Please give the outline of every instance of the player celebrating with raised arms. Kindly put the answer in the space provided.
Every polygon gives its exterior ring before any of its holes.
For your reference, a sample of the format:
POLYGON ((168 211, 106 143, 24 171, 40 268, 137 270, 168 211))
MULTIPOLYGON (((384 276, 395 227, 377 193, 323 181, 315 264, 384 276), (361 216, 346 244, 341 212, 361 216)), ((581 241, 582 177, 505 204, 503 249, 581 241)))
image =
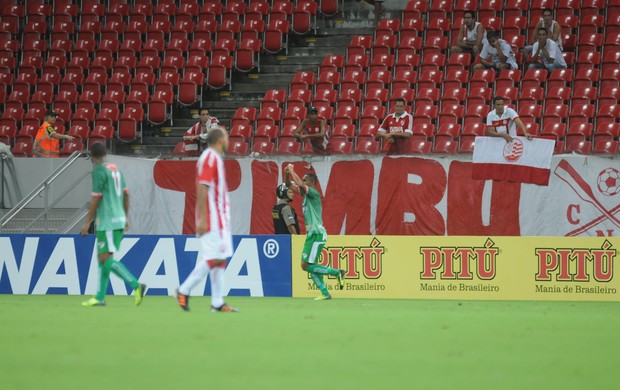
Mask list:
POLYGON ((134 289, 135 304, 140 305, 146 289, 146 285, 140 284, 133 274, 120 262, 112 258, 113 254, 119 250, 124 231, 128 229, 127 216, 129 209, 129 196, 122 173, 115 164, 105 162, 106 148, 103 143, 96 143, 92 145, 91 158, 94 167, 92 173, 92 194, 90 206, 87 216, 81 229, 81 235, 87 235, 91 223, 96 213, 95 225, 100 276, 99 289, 95 296, 81 305, 88 307, 105 305, 105 296, 111 272, 119 277, 134 289))
POLYGON ((314 300, 328 300, 332 298, 328 291, 327 287, 323 280, 323 275, 332 275, 337 277, 339 287, 342 291, 344 287, 344 271, 320 265, 317 261, 326 242, 327 238, 327 234, 322 221, 322 204, 320 194, 316 188, 317 178, 315 174, 311 173, 305 174, 301 180, 296 173, 291 163, 285 169, 285 181, 287 188, 291 189, 303 197, 302 209, 304 216, 306 227, 306 238, 302 253, 302 261, 301 266, 303 270, 308 272, 317 287, 321 291, 321 295, 314 300))

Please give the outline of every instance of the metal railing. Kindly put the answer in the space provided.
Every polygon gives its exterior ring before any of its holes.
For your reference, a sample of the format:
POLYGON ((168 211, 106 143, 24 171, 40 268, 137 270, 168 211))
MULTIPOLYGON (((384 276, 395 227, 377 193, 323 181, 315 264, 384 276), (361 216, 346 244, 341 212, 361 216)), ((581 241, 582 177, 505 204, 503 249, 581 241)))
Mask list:
POLYGON ((57 179, 70 167, 81 158, 89 157, 91 153, 80 151, 76 151, 69 156, 64 163, 53 172, 39 185, 25 197, 5 215, 0 220, 0 231, 4 229, 8 224, 14 218, 34 200, 43 194, 44 204, 43 211, 37 216, 20 232, 25 233, 37 222, 42 218, 45 222, 45 227, 49 233, 48 212, 52 208, 80 182, 92 172, 89 171, 82 174, 58 196, 50 203, 49 192, 51 184, 57 179))

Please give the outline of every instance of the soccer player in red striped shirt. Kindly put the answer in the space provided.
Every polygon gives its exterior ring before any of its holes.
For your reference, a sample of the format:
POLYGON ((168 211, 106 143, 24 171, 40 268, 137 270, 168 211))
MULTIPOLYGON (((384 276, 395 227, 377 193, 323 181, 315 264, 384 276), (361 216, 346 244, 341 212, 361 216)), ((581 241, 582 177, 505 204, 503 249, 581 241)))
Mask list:
POLYGON ((177 299, 180 306, 184 311, 189 311, 188 301, 191 289, 209 274, 211 282, 211 311, 234 312, 238 310, 224 303, 224 277, 227 258, 233 255, 232 238, 230 220, 230 205, 223 158, 223 154, 228 146, 228 135, 222 128, 216 127, 210 130, 207 136, 208 147, 201 155, 197 164, 196 232, 201 246, 196 266, 177 291, 177 299))

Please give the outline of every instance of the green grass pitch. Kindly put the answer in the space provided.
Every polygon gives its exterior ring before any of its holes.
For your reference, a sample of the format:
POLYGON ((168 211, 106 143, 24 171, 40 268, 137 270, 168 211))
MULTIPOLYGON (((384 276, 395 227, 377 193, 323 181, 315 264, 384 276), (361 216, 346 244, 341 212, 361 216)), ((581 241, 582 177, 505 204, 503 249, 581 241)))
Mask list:
POLYGON ((0 295, 0 389, 20 389, 390 389, 610 389, 619 387, 620 312, 618 303, 376 300, 345 299, 317 302, 310 299, 229 297, 227 302, 239 307, 241 313, 210 313, 210 297, 194 297, 190 300, 191 312, 182 312, 172 297, 146 297, 141 307, 133 307, 133 297, 107 297, 107 307, 84 308, 79 305, 85 296, 22 296, 0 295))

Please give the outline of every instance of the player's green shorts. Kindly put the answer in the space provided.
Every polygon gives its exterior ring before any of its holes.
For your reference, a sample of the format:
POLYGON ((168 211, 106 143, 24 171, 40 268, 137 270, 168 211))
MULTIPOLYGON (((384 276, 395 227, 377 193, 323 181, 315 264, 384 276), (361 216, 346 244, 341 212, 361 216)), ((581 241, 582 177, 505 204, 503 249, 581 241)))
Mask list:
POLYGON ((114 253, 119 251, 124 232, 123 228, 118 230, 108 231, 96 231, 97 243, 97 250, 98 254, 109 253, 114 253))
POLYGON ((317 261, 326 242, 327 236, 328 235, 320 233, 318 234, 307 234, 302 253, 302 261, 307 262, 313 264, 317 261))

